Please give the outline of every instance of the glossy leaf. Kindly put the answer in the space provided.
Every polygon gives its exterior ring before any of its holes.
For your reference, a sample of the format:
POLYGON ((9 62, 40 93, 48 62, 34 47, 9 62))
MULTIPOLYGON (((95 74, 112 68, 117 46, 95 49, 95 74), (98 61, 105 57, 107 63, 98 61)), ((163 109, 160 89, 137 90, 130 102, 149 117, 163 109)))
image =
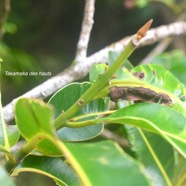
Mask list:
POLYGON ((54 155, 61 154, 58 149, 50 139, 48 139, 48 135, 51 139, 55 139, 53 128, 51 125, 52 121, 53 110, 50 105, 45 104, 42 100, 30 99, 22 98, 17 101, 15 108, 16 118, 16 123, 21 134, 24 138, 28 141, 32 140, 34 137, 39 136, 43 136, 44 140, 43 140, 37 145, 36 145, 38 150, 47 155, 54 155))
POLYGON ((185 157, 186 157, 186 119, 184 116, 170 108, 153 103, 139 103, 119 110, 109 116, 105 118, 99 119, 99 123, 101 119, 104 122, 116 123, 127 124, 151 131, 160 135, 170 143, 176 149, 185 157))
MULTIPOLYGON (((53 105, 55 109, 55 117, 56 117, 61 114, 62 111, 66 111, 69 107, 73 105, 73 103, 77 101, 84 92, 90 87, 90 83, 73 83, 63 88, 54 94, 52 98, 48 102, 53 105)), ((73 128, 64 127, 61 129, 57 131, 58 135, 61 140, 78 141, 89 139, 94 137, 98 135, 102 132, 103 128, 103 127, 104 126, 102 124, 91 126, 80 128, 73 128)), ((82 108, 81 111, 74 116, 81 116, 86 114, 99 112, 107 110, 108 105, 108 101, 104 99, 95 99, 82 108)), ((89 116, 88 119, 93 118, 95 117, 91 116, 89 116)))
POLYGON ((173 105, 170 105, 171 107, 182 114, 186 116, 186 103, 184 99, 185 95, 185 91, 184 86, 175 76, 161 66, 157 65, 149 64, 151 65, 144 65, 138 66, 134 68, 129 72, 128 70, 124 68, 119 70, 117 74, 117 78, 113 79, 110 84, 110 86, 137 87, 141 87, 153 90, 157 93, 161 93, 165 94, 169 96, 173 103, 173 105))
POLYGON ((12 181, 8 174, 1 165, 0 168, 0 185, 3 186, 15 186, 15 185, 12 181))
MULTIPOLYGON (((123 151, 116 143, 109 141, 101 141, 103 142, 89 143, 65 143, 66 146, 75 160, 77 164, 81 167, 81 173, 79 168, 76 172, 80 175, 84 173, 86 175, 86 179, 82 180, 83 184, 87 186, 94 185, 111 186, 115 185, 119 186, 128 185, 150 185, 150 183, 145 175, 144 171, 142 166, 132 159, 126 154, 123 151)), ((70 162, 70 157, 69 160, 70 162)))
POLYGON ((72 169, 60 158, 47 157, 43 156, 35 156, 29 155, 31 156, 26 157, 22 163, 15 169, 12 175, 12 176, 16 176, 21 172, 33 172, 37 173, 42 174, 51 178, 59 185, 62 186, 68 186, 66 185, 73 186, 80 186, 79 181, 76 175, 72 169))
POLYGON ((162 66, 168 70, 176 76, 180 81, 186 85, 186 80, 185 76, 186 72, 186 65, 185 60, 186 62, 186 57, 183 51, 179 50, 174 50, 172 51, 166 52, 156 56, 152 59, 151 63, 156 64, 158 64, 162 66))
POLYGON ((131 150, 135 153, 135 157, 143 164, 145 168, 147 173, 152 180, 155 186, 156 185, 160 186, 167 185, 172 185, 172 181, 174 170, 174 152, 173 147, 160 136, 156 134, 142 130, 138 128, 130 126, 124 125, 124 126, 127 131, 128 135, 128 139, 131 146, 131 150))
POLYGON ((158 65, 150 64, 152 65, 144 65, 138 66, 132 69, 131 72, 132 73, 138 72, 142 72, 144 73, 144 77, 142 80, 142 81, 147 83, 152 86, 154 86, 161 89, 169 92, 182 99, 185 94, 184 85, 171 73, 165 69, 158 65))

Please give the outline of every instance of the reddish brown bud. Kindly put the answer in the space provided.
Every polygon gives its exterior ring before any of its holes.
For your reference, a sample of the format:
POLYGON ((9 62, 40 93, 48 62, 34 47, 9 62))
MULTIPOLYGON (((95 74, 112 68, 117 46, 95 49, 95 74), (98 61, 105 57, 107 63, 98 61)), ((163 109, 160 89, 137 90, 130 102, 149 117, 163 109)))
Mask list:
POLYGON ((153 21, 153 19, 150 19, 148 22, 137 31, 137 39, 139 40, 143 38, 143 36, 144 38, 151 25, 153 21))

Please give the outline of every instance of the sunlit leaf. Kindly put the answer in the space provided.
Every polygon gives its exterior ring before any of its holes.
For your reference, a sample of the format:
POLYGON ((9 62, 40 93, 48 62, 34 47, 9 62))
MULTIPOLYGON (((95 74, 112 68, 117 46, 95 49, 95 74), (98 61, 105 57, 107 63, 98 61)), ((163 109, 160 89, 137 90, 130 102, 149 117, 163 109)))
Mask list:
MULTIPOLYGON (((115 185, 119 186, 128 185, 140 185, 147 186, 151 185, 145 174, 142 166, 132 159, 126 154, 123 151, 116 143, 109 141, 101 141, 103 142, 87 143, 64 143, 70 152, 76 163, 73 165, 79 165, 79 167, 74 167, 77 173, 81 178, 83 183, 87 186, 94 185, 111 186, 115 185)), ((68 161, 71 161, 70 156, 68 161)))
POLYGON ((47 136, 50 136, 52 140, 53 139, 55 138, 52 125, 51 126, 52 121, 53 109, 48 105, 41 100, 31 99, 22 98, 17 101, 15 108, 16 118, 16 123, 21 134, 27 141, 31 140, 36 136, 43 136, 45 139, 40 142, 37 146, 38 150, 47 155, 54 155, 61 154, 57 148, 54 144, 47 136))
POLYGON ((153 103, 139 103, 119 110, 109 116, 105 118, 99 119, 99 123, 101 119, 104 122, 116 123, 127 124, 151 131, 159 134, 165 139, 176 149, 185 157, 186 157, 186 119, 184 116, 170 108, 153 103))
MULTIPOLYGON (((172 103, 167 105, 184 115, 186 116, 186 108, 185 93, 185 89, 183 84, 172 74, 161 66, 157 65, 149 64, 151 65, 144 65, 138 66, 132 69, 130 72, 125 68, 120 69, 117 73, 117 78, 113 79, 110 84, 110 86, 129 87, 142 87, 151 90, 155 91, 157 94, 161 93, 168 96, 170 99, 172 103)), ((145 94, 144 96, 144 101, 148 102, 148 95, 146 95, 147 99, 145 100, 145 94)))
POLYGON ((186 70, 186 65, 185 60, 186 62, 186 57, 183 51, 179 50, 173 50, 173 51, 162 53, 161 54, 156 56, 152 59, 151 63, 156 64, 162 65, 165 68, 175 75, 180 81, 186 85, 186 80, 185 76, 186 70))

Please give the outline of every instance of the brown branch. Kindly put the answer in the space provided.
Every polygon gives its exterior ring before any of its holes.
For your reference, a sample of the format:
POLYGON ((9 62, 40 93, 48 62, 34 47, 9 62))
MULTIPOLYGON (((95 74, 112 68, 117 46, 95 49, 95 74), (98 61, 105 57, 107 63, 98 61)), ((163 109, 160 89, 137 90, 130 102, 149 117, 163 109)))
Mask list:
MULTIPOLYGON (((86 58, 86 64, 85 61, 81 63, 73 64, 68 68, 61 73, 56 76, 55 76, 43 83, 39 85, 20 97, 35 98, 45 98, 49 96, 55 92, 69 83, 84 77, 89 73, 90 68, 94 63, 102 61, 103 62, 107 62, 108 60, 108 52, 110 51, 121 52, 126 45, 129 41, 130 37, 127 37, 101 50, 86 58)), ((171 36, 177 36, 182 34, 186 34, 186 22, 177 22, 169 25, 161 26, 157 28, 149 30, 146 37, 143 38, 140 43, 140 46, 143 46, 152 44, 158 41, 171 36)), ((13 106, 15 103, 16 99, 10 103, 3 108, 4 115, 5 121, 9 121, 14 118, 13 106)))
POLYGON ((79 39, 77 46, 77 48, 75 60, 77 62, 81 62, 86 59, 87 53, 88 44, 90 36, 90 35, 94 21, 93 19, 94 13, 95 7, 94 9, 95 0, 86 0, 84 11, 84 15, 82 25, 81 31, 79 39))
POLYGON ((10 10, 10 0, 4 0, 0 6, 0 40, 1 40, 4 34, 4 28, 3 27, 5 22, 6 22, 8 15, 8 14, 10 10))

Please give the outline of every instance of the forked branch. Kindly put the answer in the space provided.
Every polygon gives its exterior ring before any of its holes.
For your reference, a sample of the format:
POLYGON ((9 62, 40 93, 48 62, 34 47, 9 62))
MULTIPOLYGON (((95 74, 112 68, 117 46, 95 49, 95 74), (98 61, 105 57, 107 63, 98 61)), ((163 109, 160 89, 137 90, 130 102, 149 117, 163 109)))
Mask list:
MULTIPOLYGON (((86 63, 77 63, 75 66, 74 64, 69 67, 62 72, 34 88, 25 94, 19 97, 36 98, 45 98, 49 96, 64 86, 70 83, 86 76, 89 72, 90 68, 93 64, 101 61, 103 62, 107 62, 108 60, 108 52, 110 51, 114 51, 120 53, 127 44, 131 38, 132 37, 126 37, 121 40, 114 43, 86 58, 86 63)), ((158 41, 171 36, 177 36, 182 34, 186 34, 186 22, 176 22, 171 24, 162 26, 152 29, 149 30, 147 36, 141 40, 138 46, 139 47, 152 44, 158 41)), ((4 116, 4 117, 6 121, 10 121, 14 116, 13 110, 13 106, 17 98, 10 103, 3 108, 4 116)))

